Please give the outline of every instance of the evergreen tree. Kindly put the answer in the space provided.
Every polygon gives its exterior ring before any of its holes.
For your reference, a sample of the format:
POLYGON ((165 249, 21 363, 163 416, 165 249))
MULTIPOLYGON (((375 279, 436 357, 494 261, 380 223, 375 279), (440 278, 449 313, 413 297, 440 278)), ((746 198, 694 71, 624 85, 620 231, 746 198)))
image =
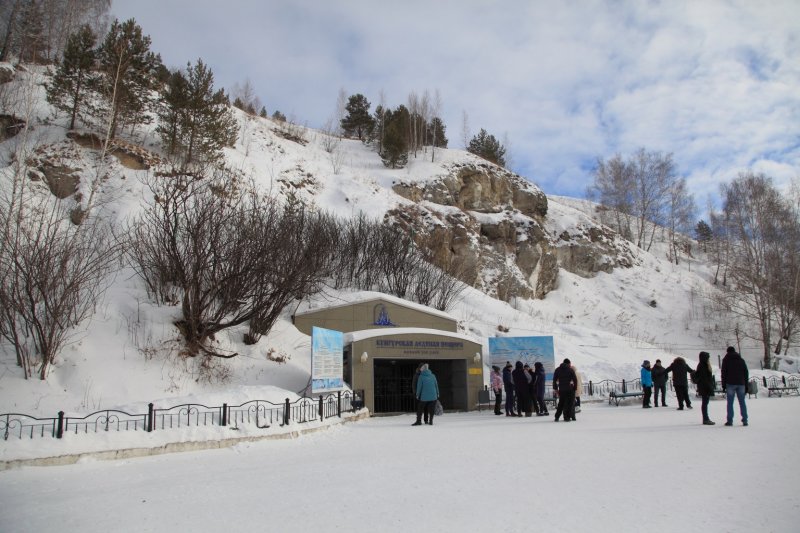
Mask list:
POLYGON ((235 143, 237 128, 236 121, 230 112, 228 99, 222 89, 214 91, 213 73, 199 58, 195 65, 187 64, 186 75, 180 72, 173 72, 163 96, 163 104, 159 113, 160 123, 157 130, 169 154, 181 156, 181 163, 184 168, 192 164, 204 164, 216 161, 220 158, 222 147, 235 143))
POLYGON ((142 34, 142 29, 132 18, 122 23, 114 21, 104 41, 98 50, 98 65, 101 76, 100 95, 105 105, 96 111, 101 117, 107 113, 110 115, 109 137, 114 138, 120 123, 126 120, 147 123, 149 120, 146 113, 151 105, 149 93, 160 64, 160 58, 150 51, 150 37, 142 34))
POLYGON ((706 251, 708 244, 712 241, 713 237, 713 231, 709 225, 703 220, 700 220, 697 225, 695 229, 695 233, 697 241, 701 244, 704 252, 706 251))
POLYGON ((374 126, 374 121, 370 113, 370 103, 362 94, 357 94, 350 97, 345 107, 347 114, 341 121, 341 126, 346 135, 351 136, 356 135, 359 140, 366 140, 369 136, 374 126))
POLYGON ((445 133, 446 129, 445 125, 439 117, 434 117, 427 126, 428 131, 426 137, 432 146, 439 148, 447 148, 448 140, 445 133))
POLYGON ((179 135, 184 118, 185 110, 188 105, 188 90, 186 77, 179 69, 171 72, 166 84, 161 94, 161 100, 157 112, 159 119, 159 123, 155 131, 161 138, 164 150, 168 156, 174 156, 179 150, 179 135))
POLYGON ((95 59, 95 50, 96 38, 89 25, 85 25, 68 38, 62 60, 51 83, 47 85, 47 99, 49 103, 58 109, 71 115, 69 129, 74 129, 76 120, 88 93, 87 89, 93 78, 92 69, 95 59))
POLYGON ((401 105, 395 112, 387 111, 385 114, 385 125, 383 141, 383 149, 380 155, 385 166, 395 169, 404 167, 408 161, 408 144, 407 135, 409 120, 409 114, 407 108, 401 105))
POLYGON ((262 118, 268 118, 268 114, 266 109, 265 106, 262 106, 260 112, 259 111, 259 116, 262 118))
POLYGON ((487 133, 485 129, 481 129, 479 133, 470 140, 467 150, 468 151, 500 166, 505 167, 505 157, 506 149, 494 136, 487 133))
POLYGON ((282 122, 286 122, 287 118, 284 114, 277 110, 273 113, 272 117, 275 121, 282 122))

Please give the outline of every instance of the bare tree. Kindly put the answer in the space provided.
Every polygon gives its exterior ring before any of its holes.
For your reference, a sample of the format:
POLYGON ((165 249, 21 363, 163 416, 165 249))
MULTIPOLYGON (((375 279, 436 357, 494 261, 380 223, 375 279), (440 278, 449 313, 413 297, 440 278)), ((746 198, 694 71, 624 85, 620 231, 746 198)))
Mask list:
POLYGON ((684 248, 689 245, 688 241, 685 237, 691 229, 695 215, 696 209, 693 196, 688 191, 685 178, 680 178, 675 180, 669 189, 668 222, 668 229, 670 249, 670 260, 678 264, 681 250, 688 251, 684 248))
POLYGON ((330 247, 335 246, 329 219, 324 214, 307 212, 303 206, 293 203, 283 206, 272 199, 262 197, 251 184, 245 188, 225 172, 219 170, 213 177, 198 179, 188 176, 179 176, 169 180, 149 181, 155 199, 146 212, 132 227, 131 262, 151 293, 163 299, 175 296, 180 299, 182 317, 175 324, 181 332, 191 355, 202 354, 219 357, 232 357, 237 354, 223 354, 209 345, 215 334, 233 326, 249 322, 249 331, 244 342, 252 343, 269 330, 278 314, 291 299, 303 297, 317 290, 323 278, 329 277, 330 247))
POLYGON ((774 326, 775 311, 780 299, 776 296, 783 288, 786 273, 792 270, 786 245, 787 238, 791 239, 792 226, 787 227, 784 221, 792 219, 792 214, 783 198, 764 174, 742 173, 731 184, 722 186, 725 213, 728 217, 733 258, 730 269, 731 283, 725 295, 728 308, 735 314, 748 322, 753 322, 758 326, 755 333, 743 328, 742 335, 761 341, 763 348, 763 363, 765 368, 771 368, 771 342, 774 326))
POLYGON ((614 228, 618 233, 628 240, 632 240, 631 222, 633 207, 633 196, 632 192, 634 184, 633 174, 631 166, 624 160, 620 154, 617 154, 607 161, 598 158, 593 175, 594 181, 587 190, 587 196, 598 202, 605 208, 604 212, 611 214, 612 220, 601 216, 603 222, 614 228))
POLYGON ((461 131, 462 139, 463 146, 465 150, 469 147, 470 141, 472 136, 471 133, 469 121, 469 117, 466 110, 462 110, 462 124, 461 131))

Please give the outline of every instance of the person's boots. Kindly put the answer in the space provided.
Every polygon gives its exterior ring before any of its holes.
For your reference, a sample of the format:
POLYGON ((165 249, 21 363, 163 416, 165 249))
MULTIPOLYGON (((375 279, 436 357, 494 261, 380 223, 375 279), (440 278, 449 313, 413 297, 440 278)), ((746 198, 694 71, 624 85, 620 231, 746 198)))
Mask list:
POLYGON ((413 426, 417 426, 422 425, 420 418, 416 418, 418 419, 411 425, 413 426))
POLYGON ((714 422, 709 419, 707 419, 703 421, 703 425, 715 425, 715 422, 714 422))

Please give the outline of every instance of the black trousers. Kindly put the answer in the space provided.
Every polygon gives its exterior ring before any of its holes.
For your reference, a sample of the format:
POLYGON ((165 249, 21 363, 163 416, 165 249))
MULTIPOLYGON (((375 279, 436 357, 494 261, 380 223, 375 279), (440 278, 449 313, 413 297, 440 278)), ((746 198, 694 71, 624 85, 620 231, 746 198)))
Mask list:
POLYGON ((497 414, 502 414, 501 410, 502 398, 502 391, 501 389, 493 391, 495 392, 495 403, 494 412, 497 414))
POLYGON ((666 406, 665 400, 666 392, 666 384, 662 384, 658 385, 654 385, 654 396, 653 398, 655 407, 659 405, 658 397, 660 392, 661 396, 661 402, 662 406, 666 406))
MULTIPOLYGON (((424 413, 424 422, 428 423, 429 419, 429 415, 428 411, 426 407, 427 402, 416 400, 417 404, 416 417, 416 421, 419 422, 422 420, 424 413)), ((430 416, 432 419, 433 413, 432 415, 432 408, 430 416)))
POLYGON ((683 408, 685 403, 687 407, 691 407, 691 402, 689 396, 688 389, 688 385, 674 385, 678 402, 679 408, 683 408))
POLYGON ((563 413, 565 420, 571 420, 575 418, 574 407, 575 391, 559 391, 559 398, 555 415, 555 419, 558 420, 563 413))
POLYGON ((643 391, 643 407, 648 407, 650 406, 650 402, 652 391, 652 386, 644 386, 642 387, 643 391))

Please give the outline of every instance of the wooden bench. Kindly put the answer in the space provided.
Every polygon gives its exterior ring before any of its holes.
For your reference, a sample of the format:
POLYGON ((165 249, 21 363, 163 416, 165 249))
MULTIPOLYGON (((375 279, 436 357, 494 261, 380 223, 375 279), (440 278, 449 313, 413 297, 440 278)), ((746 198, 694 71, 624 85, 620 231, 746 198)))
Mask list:
POLYGON ((796 385, 794 386, 784 386, 768 387, 768 396, 772 396, 774 394, 778 396, 782 396, 784 394, 791 394, 800 395, 800 387, 796 385))
POLYGON ((612 390, 609 394, 609 406, 613 401, 618 407, 621 400, 628 398, 642 397, 644 392, 640 391, 622 393, 618 393, 612 390))

